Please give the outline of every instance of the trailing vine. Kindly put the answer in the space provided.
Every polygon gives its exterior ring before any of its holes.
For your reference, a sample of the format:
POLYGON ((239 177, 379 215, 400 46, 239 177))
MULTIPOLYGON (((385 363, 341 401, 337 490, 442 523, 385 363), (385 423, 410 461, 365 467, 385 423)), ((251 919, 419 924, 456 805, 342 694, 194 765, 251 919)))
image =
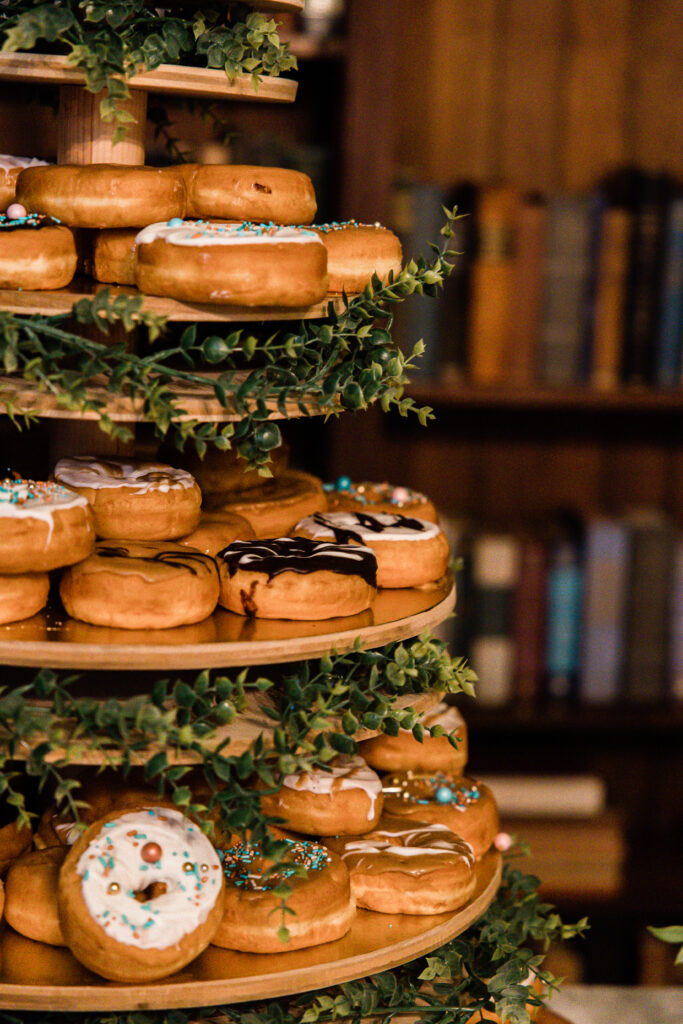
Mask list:
MULTIPOLYGON (((160 439, 166 437, 180 449, 191 439, 201 456, 211 444, 223 449, 234 446, 250 465, 265 467, 281 439, 273 414, 287 415, 292 402, 306 415, 316 409, 327 415, 366 408, 377 400, 385 412, 395 407, 403 417, 414 411, 423 425, 433 416, 429 407, 418 408, 404 392, 408 372, 425 349, 420 340, 407 357, 393 346, 389 330, 392 320, 391 307, 414 293, 435 295, 450 272, 454 253, 447 248, 457 210, 446 212, 443 247, 433 246, 433 259, 410 260, 399 273, 381 281, 375 276, 360 296, 343 299, 340 313, 330 304, 326 320, 301 321, 295 328, 282 324, 269 334, 241 327, 225 335, 200 331, 195 323, 181 331, 171 330, 163 317, 145 310, 142 296, 112 296, 107 289, 76 303, 69 315, 24 317, 0 310, 0 363, 7 374, 15 374, 55 397, 61 407, 97 414, 103 431, 124 440, 131 436, 127 426, 114 422, 106 410, 107 395, 122 395, 138 400, 160 439), (235 424, 198 423, 187 414, 177 389, 200 389, 241 419, 235 424), (121 324, 126 334, 143 327, 147 337, 138 353, 125 340, 111 344, 77 334, 64 323, 69 318, 107 333, 109 325, 121 324), (104 394, 91 391, 98 383, 104 394)), ((18 426, 32 412, 15 397, 10 383, 0 384, 0 401, 18 426)))
POLYGON ((115 140, 121 138, 132 117, 120 104, 129 97, 128 80, 139 71, 149 71, 164 63, 178 63, 223 69, 231 81, 239 74, 250 74, 257 89, 262 76, 276 76, 296 68, 296 58, 289 53, 289 44, 280 41, 276 21, 240 3, 208 5, 206 10, 199 10, 190 3, 187 8, 175 6, 160 19, 154 4, 139 0, 60 0, 59 4, 37 0, 7 0, 0 9, 0 34, 3 52, 30 51, 39 48, 41 52, 65 54, 70 62, 84 73, 86 89, 94 93, 105 91, 100 107, 102 119, 116 122, 115 140))

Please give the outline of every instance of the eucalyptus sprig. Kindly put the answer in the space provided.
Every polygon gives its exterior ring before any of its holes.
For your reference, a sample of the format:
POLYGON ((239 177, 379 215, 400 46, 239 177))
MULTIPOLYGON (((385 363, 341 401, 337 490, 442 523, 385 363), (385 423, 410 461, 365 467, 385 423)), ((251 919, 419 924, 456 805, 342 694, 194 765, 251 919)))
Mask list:
MULTIPOLYGON (((201 335, 196 324, 174 333, 161 316, 145 311, 142 297, 110 296, 107 288, 75 304, 70 314, 26 317, 0 311, 0 365, 56 398, 61 407, 97 414, 103 431, 125 440, 131 436, 127 426, 114 422, 107 410, 107 394, 137 398, 160 438, 166 437, 180 449, 190 439, 202 455, 209 444, 224 449, 233 445, 250 465, 263 467, 282 440, 273 416, 289 416, 292 404, 305 416, 317 410, 327 415, 364 408, 378 400, 384 412, 394 408, 404 417, 413 412, 424 426, 433 413, 403 394, 409 372, 425 349, 419 340, 408 356, 397 350, 391 340, 392 307, 414 293, 435 294, 451 271, 454 254, 447 248, 457 210, 446 211, 443 248, 433 247, 433 259, 411 261, 398 273, 381 282, 376 276, 359 297, 343 298, 339 313, 330 302, 327 319, 303 321, 294 328, 284 324, 265 336, 241 327, 225 335, 201 335), (109 344, 78 334, 64 324, 68 317, 106 332, 110 324, 120 323, 127 333, 144 326, 150 341, 164 340, 144 354, 133 352, 126 341, 109 344), (186 412, 177 390, 199 389, 239 420, 234 424, 199 423, 186 412), (105 393, 92 392, 97 384, 105 393)), ((17 424, 32 410, 15 395, 10 384, 0 385, 0 401, 17 424)))
POLYGON ((223 69, 231 82, 238 74, 250 74, 257 89, 262 76, 276 76, 296 68, 296 58, 289 53, 289 44, 281 42, 274 20, 241 4, 216 4, 203 11, 191 5, 166 11, 160 19, 154 4, 141 0, 60 0, 59 4, 37 0, 8 0, 0 8, 0 36, 3 52, 31 51, 39 47, 42 52, 65 54, 70 62, 84 73, 86 88, 93 93, 106 92, 100 104, 101 118, 117 123, 115 140, 122 136, 132 117, 120 104, 129 97, 128 80, 139 71, 151 71, 163 63, 194 65, 223 69))

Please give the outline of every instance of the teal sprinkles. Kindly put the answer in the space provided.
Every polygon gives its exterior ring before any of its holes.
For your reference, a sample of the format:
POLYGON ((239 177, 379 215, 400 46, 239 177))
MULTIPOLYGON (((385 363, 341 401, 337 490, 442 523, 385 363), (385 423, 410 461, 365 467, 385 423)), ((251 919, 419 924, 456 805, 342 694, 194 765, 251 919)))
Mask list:
POLYGON ((312 872, 322 870, 331 863, 331 857, 328 850, 319 844, 311 841, 285 839, 289 848, 285 860, 265 879, 265 868, 260 844, 252 844, 240 842, 219 852, 227 884, 238 888, 267 893, 289 879, 300 875, 300 867, 312 872))
POLYGON ((465 779, 455 779, 442 772, 421 775, 411 772, 404 778, 392 777, 388 782, 389 790, 395 787, 400 791, 396 794, 404 802, 421 805, 428 805, 434 802, 462 812, 481 798, 481 791, 476 781, 465 779))

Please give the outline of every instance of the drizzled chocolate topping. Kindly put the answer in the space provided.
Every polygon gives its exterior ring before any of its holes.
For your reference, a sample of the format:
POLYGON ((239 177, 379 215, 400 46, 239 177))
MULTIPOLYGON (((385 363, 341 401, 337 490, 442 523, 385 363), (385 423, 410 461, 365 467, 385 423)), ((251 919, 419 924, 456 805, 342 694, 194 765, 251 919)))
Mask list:
MULTIPOLYGON (((345 514, 353 518, 361 528, 373 533, 378 534, 398 528, 420 532, 424 532, 426 528, 422 521, 396 513, 382 513, 381 515, 361 512, 349 512, 345 514)), ((362 534, 346 527, 338 526, 330 516, 323 513, 315 513, 312 518, 316 524, 332 532, 338 544, 348 544, 351 540, 362 544, 364 540, 362 534)))
POLYGON ((308 538, 279 538, 265 540, 235 541, 218 554, 218 558, 223 560, 231 577, 240 569, 267 574, 269 579, 287 571, 305 574, 325 570, 344 575, 358 575, 372 587, 376 587, 377 560, 373 552, 365 546, 316 541, 308 538))
POLYGON ((120 558, 152 563, 162 563, 176 568, 188 570, 191 574, 197 576, 202 569, 210 572, 212 568, 217 571, 216 561, 210 556, 187 548, 183 551, 171 550, 162 550, 149 555, 138 554, 123 546, 105 545, 97 544, 95 555, 105 558, 120 558))

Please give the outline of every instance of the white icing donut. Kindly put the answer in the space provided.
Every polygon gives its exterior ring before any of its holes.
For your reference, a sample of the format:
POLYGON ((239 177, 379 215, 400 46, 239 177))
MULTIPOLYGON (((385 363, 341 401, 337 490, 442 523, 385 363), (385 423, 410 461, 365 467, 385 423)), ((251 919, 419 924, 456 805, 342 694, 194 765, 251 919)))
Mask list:
POLYGON ((306 534, 316 539, 332 539, 340 543, 348 543, 353 540, 365 544, 379 540, 388 542, 429 540, 437 536, 441 530, 437 524, 425 520, 404 516, 398 513, 373 513, 345 511, 326 513, 317 513, 301 520, 295 528, 305 530, 306 534))
POLYGON ((343 860, 352 860, 355 867, 366 866, 365 858, 395 858, 399 861, 407 861, 424 856, 441 859, 448 862, 452 861, 454 854, 474 866, 475 860, 471 845, 456 835, 446 826, 435 824, 426 824, 412 828, 375 829, 369 836, 344 841, 344 848, 340 855, 343 860))
POLYGON ((135 238, 135 245, 148 244, 160 239, 170 244, 180 246, 199 246, 204 247, 214 245, 224 246, 238 244, 274 244, 285 242, 324 244, 315 232, 302 228, 270 224, 234 223, 216 223, 208 221, 182 221, 175 219, 169 221, 152 224, 142 229, 135 238))
POLYGON ((97 489, 122 487, 134 489, 138 494, 154 491, 167 492, 172 489, 181 488, 187 489, 195 486, 194 478, 187 471, 159 463, 148 462, 137 464, 119 459, 93 459, 87 455, 60 459, 54 469, 54 477, 67 486, 97 489))
POLYGON ((108 937, 122 944, 144 949, 165 949, 175 945, 204 922, 218 899, 222 885, 222 867, 217 852, 197 826, 173 809, 156 807, 123 815, 105 823, 97 837, 91 841, 79 858, 76 871, 81 878, 82 896, 91 916, 107 933, 108 937), (166 892, 142 903, 134 895, 156 884, 165 885, 166 892), (157 860, 152 856, 159 851, 157 860))
POLYGON ((329 795, 334 791, 360 789, 366 793, 370 801, 370 808, 366 819, 371 822, 375 816, 376 802, 382 791, 382 783, 379 777, 360 756, 347 757, 339 756, 328 770, 315 769, 308 772, 285 776, 282 781, 283 786, 298 791, 309 791, 315 794, 329 795))
POLYGON ((420 722, 425 728, 430 728, 438 724, 442 726, 447 733, 451 732, 465 724, 462 715, 455 706, 449 705, 444 702, 440 702, 420 716, 420 722))
POLYGON ((33 157, 19 157, 6 154, 0 154, 0 169, 5 171, 17 168, 24 169, 22 168, 37 166, 47 166, 47 162, 33 157))
POLYGON ((44 547, 47 548, 51 540, 54 527, 54 514, 59 511, 80 507, 87 509, 88 503, 85 498, 59 483, 39 481, 3 479, 0 483, 0 517, 36 519, 45 522, 49 528, 44 547))

